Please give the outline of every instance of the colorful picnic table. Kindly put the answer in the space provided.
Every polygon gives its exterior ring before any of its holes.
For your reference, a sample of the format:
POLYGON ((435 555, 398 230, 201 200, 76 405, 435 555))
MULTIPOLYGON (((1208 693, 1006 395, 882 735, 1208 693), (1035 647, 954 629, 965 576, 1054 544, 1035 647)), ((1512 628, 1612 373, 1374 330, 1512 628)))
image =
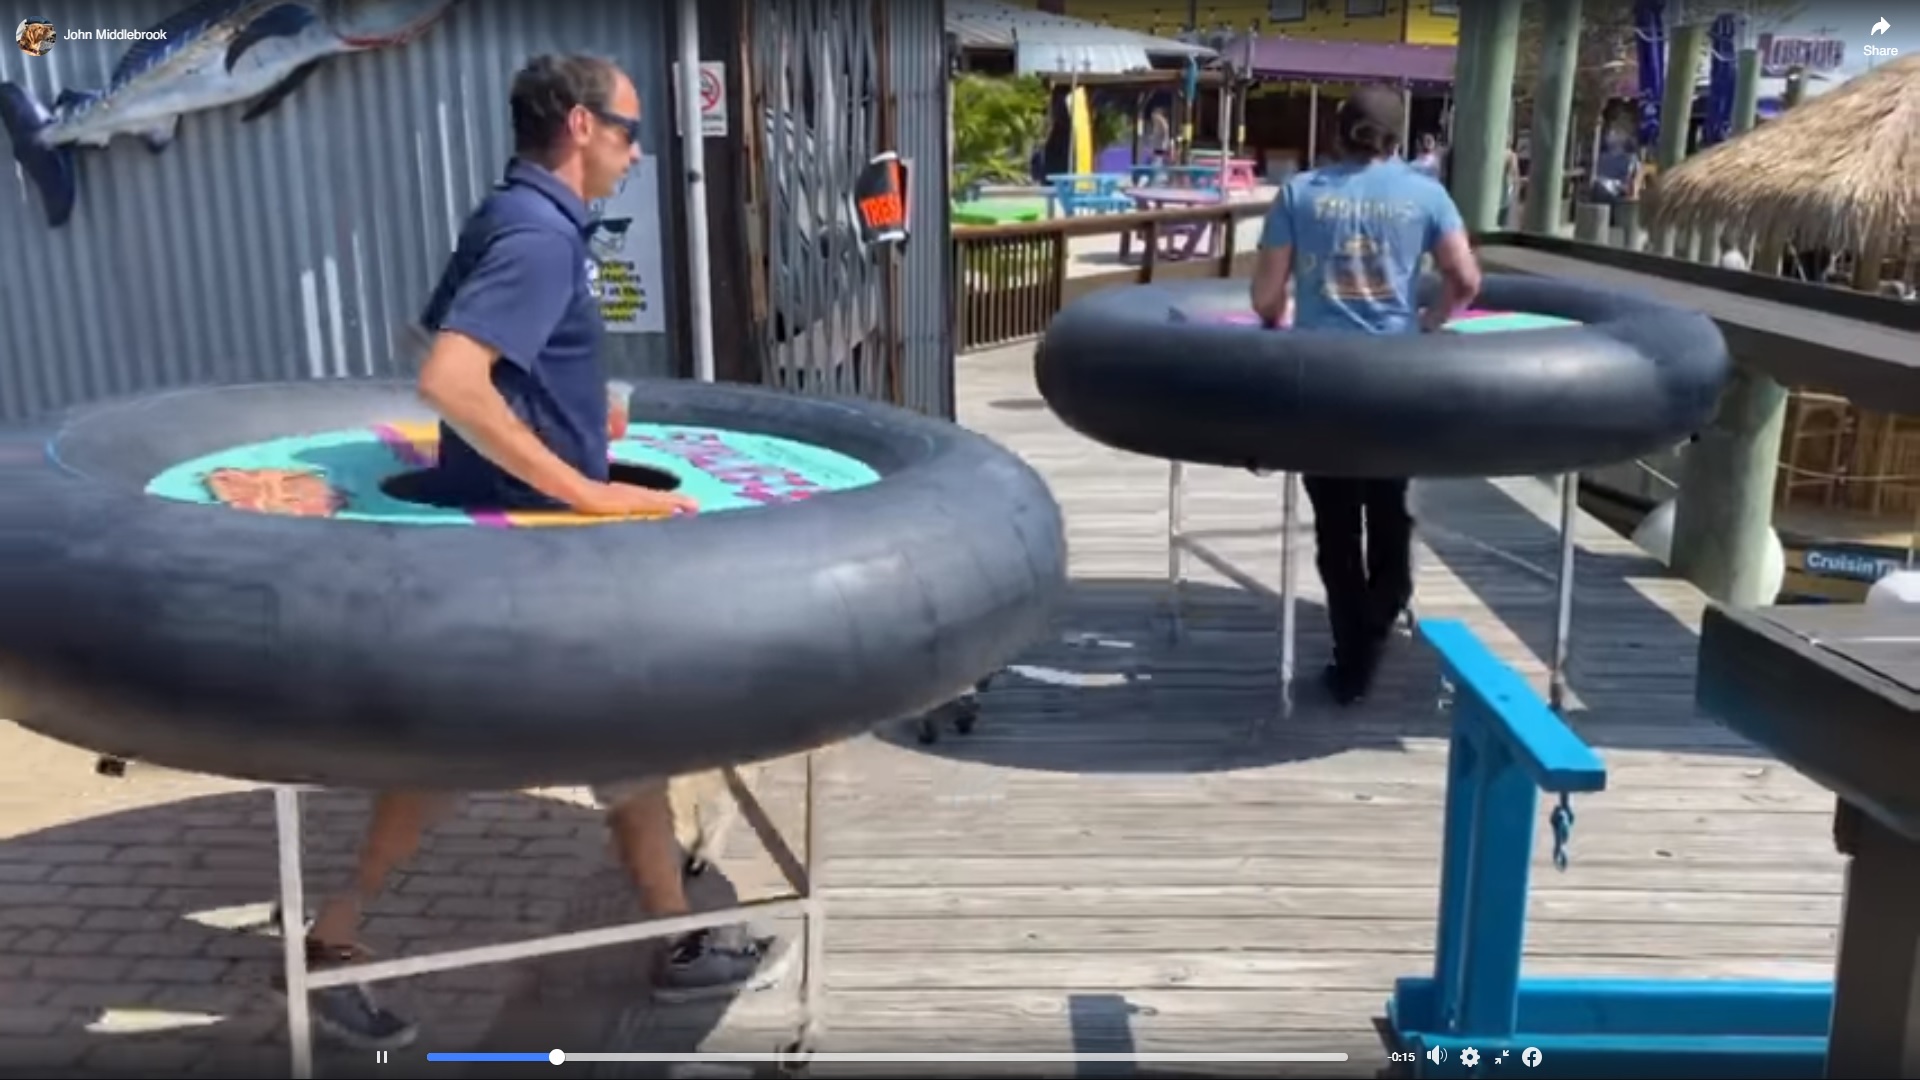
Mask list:
MULTIPOLYGON (((1129 189, 1124 193, 1143 211, 1175 208, 1219 205, 1225 199, 1217 189, 1167 187, 1142 187, 1129 189)), ((1167 243, 1162 252, 1168 258, 1188 258, 1199 254, 1212 255, 1218 253, 1214 227, 1208 224, 1162 226, 1158 231, 1162 240, 1167 243), (1204 253, 1197 250, 1203 238, 1206 242, 1204 253), (1171 245, 1179 240, 1177 248, 1171 245)), ((1123 259, 1130 257, 1133 230, 1121 233, 1120 254, 1123 259)))
POLYGON ((1058 206, 1061 216, 1074 216, 1082 212, 1104 213, 1130 209, 1127 199, 1119 193, 1128 181, 1126 174, 1108 173, 1064 173, 1049 175, 1046 179, 1054 188, 1052 197, 1058 206))

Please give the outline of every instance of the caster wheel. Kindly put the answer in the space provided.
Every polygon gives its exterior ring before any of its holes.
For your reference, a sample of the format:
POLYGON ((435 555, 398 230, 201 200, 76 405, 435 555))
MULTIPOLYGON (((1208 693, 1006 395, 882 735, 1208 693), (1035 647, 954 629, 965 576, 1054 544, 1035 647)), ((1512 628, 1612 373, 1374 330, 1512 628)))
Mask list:
POLYGON ((103 755, 96 758, 95 770, 98 775, 111 778, 124 778, 128 763, 125 759, 107 755, 103 755))
POLYGON ((936 719, 930 715, 921 717, 916 723, 917 729, 916 734, 918 742, 923 745, 931 745, 937 742, 939 738, 939 732, 936 719))
POLYGON ((813 1048, 808 1040, 801 1039, 781 1047, 778 1053, 780 1059, 777 1066, 780 1075, 788 1077, 801 1077, 809 1075, 813 1048))
POLYGON ((974 730, 979 714, 979 706, 977 701, 970 697, 958 703, 955 718, 955 728, 961 734, 969 734, 974 730))
MULTIPOLYGON (((267 916, 266 928, 277 933, 282 929, 283 909, 281 904, 275 902, 267 916)), ((302 922, 303 929, 311 927, 315 917, 313 913, 308 912, 302 922)))
POLYGON ((687 877, 697 877, 703 875, 712 865, 704 858, 697 856, 688 856, 683 862, 683 871, 687 877))

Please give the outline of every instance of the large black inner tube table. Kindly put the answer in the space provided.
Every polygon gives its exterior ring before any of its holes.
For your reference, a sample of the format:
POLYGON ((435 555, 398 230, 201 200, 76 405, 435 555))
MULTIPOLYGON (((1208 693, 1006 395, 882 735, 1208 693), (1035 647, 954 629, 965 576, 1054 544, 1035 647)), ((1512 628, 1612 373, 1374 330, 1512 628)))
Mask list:
POLYGON ((1040 476, 1012 453, 956 425, 880 404, 668 379, 636 385, 628 431, 613 444, 615 479, 680 490, 700 500, 700 514, 656 522, 434 507, 419 484, 438 450, 438 427, 407 383, 340 380, 188 389, 134 396, 0 429, 0 717, 107 757, 273 785, 292 1075, 313 1075, 309 991, 562 953, 793 913, 805 920, 799 1032, 788 1050, 803 1063, 824 1017, 816 752, 957 697, 1045 635, 1066 585, 1063 517, 1040 476), (792 887, 791 895, 687 916, 311 972, 306 967, 299 794, 304 789, 507 791, 665 778, 726 769, 731 791, 792 887), (796 859, 731 769, 791 755, 805 755, 805 855, 796 859))
POLYGON ((1704 710, 1837 795, 1834 831, 1837 849, 1849 858, 1824 1075, 1831 1078, 1920 1078, 1920 778, 1920 616, 1898 610, 1835 605, 1708 610, 1702 624, 1697 696, 1704 710))
MULTIPOLYGON (((1282 473, 1280 580, 1280 713, 1292 713, 1295 660, 1299 477, 1478 477, 1556 475, 1560 487, 1558 569, 1546 572, 1502 551, 1492 553, 1556 580, 1558 596, 1548 701, 1562 709, 1571 632, 1579 469, 1639 456, 1680 442, 1709 419, 1731 361, 1712 321, 1649 297, 1524 275, 1489 274, 1472 309, 1435 337, 1266 330, 1248 309, 1247 281, 1193 281, 1104 290, 1079 299, 1056 315, 1035 355, 1036 381, 1049 406, 1071 427, 1103 444, 1168 460, 1168 585, 1171 632, 1181 633, 1179 594, 1184 555, 1191 554, 1242 587, 1268 591, 1184 533, 1184 464, 1194 463, 1282 473)), ((1437 281, 1425 280, 1422 296, 1437 296, 1437 281)))

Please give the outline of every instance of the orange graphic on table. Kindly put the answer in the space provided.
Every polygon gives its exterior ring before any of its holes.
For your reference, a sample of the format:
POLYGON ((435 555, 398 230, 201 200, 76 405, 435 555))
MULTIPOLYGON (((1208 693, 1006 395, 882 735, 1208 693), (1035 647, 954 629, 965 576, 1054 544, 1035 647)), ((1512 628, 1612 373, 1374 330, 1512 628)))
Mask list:
POLYGON ((257 469, 222 468, 208 473, 204 480, 208 491, 220 503, 232 508, 290 516, 331 518, 345 508, 346 500, 320 473, 303 470, 265 468, 257 469))

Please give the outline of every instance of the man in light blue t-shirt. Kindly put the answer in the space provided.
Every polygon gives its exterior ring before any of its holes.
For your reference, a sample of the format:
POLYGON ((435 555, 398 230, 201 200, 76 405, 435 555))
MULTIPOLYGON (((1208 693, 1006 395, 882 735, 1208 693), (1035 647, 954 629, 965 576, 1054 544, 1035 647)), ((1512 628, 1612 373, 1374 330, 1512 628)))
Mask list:
MULTIPOLYGON (((1290 177, 1265 221, 1260 262, 1252 287, 1253 306, 1269 328, 1291 324, 1296 330, 1394 335, 1437 330, 1471 302, 1480 287, 1480 273, 1457 208, 1441 184, 1396 157, 1401 126, 1401 96, 1384 86, 1361 87, 1339 107, 1334 164, 1290 177), (1444 284, 1439 301, 1422 309, 1416 297, 1421 258, 1431 253, 1444 284)), ((1335 656, 1326 673, 1327 686, 1343 705, 1359 700, 1370 687, 1380 648, 1410 601, 1412 522, 1406 507, 1406 478, 1303 477, 1314 510, 1318 567, 1326 590, 1335 656)))

